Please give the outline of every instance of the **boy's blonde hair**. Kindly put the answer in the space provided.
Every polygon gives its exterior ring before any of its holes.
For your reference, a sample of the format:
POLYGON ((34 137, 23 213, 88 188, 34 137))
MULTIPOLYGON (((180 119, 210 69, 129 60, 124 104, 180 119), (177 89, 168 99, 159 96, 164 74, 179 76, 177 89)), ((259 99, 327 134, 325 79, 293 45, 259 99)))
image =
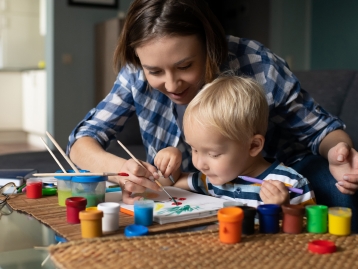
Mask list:
POLYGON ((196 96, 189 104, 185 111, 183 119, 183 125, 196 122, 206 127, 213 127, 224 136, 234 141, 245 143, 255 134, 260 134, 264 136, 267 130, 269 109, 265 94, 262 86, 251 78, 234 76, 235 75, 222 75, 211 83, 207 84, 196 96))

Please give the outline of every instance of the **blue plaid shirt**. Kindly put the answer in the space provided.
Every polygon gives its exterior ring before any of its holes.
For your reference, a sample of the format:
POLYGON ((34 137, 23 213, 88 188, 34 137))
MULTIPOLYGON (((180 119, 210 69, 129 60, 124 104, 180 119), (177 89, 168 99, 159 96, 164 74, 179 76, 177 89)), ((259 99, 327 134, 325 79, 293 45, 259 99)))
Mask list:
MULTIPOLYGON (((237 75, 243 75, 252 77, 262 84, 265 90, 270 112, 269 117, 269 124, 263 153, 264 157, 274 158, 288 165, 303 158, 308 153, 318 154, 319 145, 322 139, 330 132, 337 129, 344 129, 345 125, 341 120, 325 111, 321 106, 314 101, 306 91, 302 89, 298 80, 289 69, 285 61, 256 41, 230 36, 228 40, 229 51, 227 62, 221 66, 221 71, 231 70, 237 75)), ((181 130, 178 126, 177 115, 173 102, 167 97, 156 89, 149 90, 143 70, 128 66, 120 71, 112 89, 105 99, 92 109, 70 134, 67 152, 69 154, 72 144, 80 137, 88 136, 97 140, 106 149, 111 140, 115 138, 115 134, 121 131, 127 119, 136 113, 139 122, 142 139, 147 152, 147 162, 153 164, 154 153, 149 148, 149 144, 158 150, 170 146, 177 147, 182 153, 183 160, 182 167, 183 171, 195 171, 191 161, 191 149, 184 141, 181 134, 181 130)))

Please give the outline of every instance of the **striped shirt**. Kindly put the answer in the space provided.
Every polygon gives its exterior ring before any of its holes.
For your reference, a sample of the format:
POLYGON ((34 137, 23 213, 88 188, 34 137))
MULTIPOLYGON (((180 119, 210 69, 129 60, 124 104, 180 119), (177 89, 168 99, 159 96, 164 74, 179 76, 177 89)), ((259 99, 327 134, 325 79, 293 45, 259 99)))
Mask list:
MULTIPOLYGON (((251 183, 239 178, 237 178, 223 185, 218 186, 210 183, 210 179, 200 172, 199 172, 189 174, 187 181, 191 190, 199 193, 225 199, 238 201, 249 206, 257 207, 259 205, 264 204, 261 199, 259 194, 260 192, 260 184, 255 183, 251 183)), ((294 169, 285 166, 276 160, 269 168, 256 178, 263 180, 277 180, 282 182, 287 186, 302 189, 304 193, 300 194, 292 192, 289 193, 290 199, 290 204, 300 204, 302 205, 315 204, 315 197, 313 192, 307 179, 298 173, 294 169)))
MULTIPOLYGON (((270 111, 269 118, 269 124, 263 153, 263 157, 276 158, 288 165, 302 158, 310 152, 317 155, 320 142, 331 131, 345 128, 343 122, 323 109, 301 88, 300 84, 285 62, 261 44, 255 41, 229 36, 228 41, 229 52, 227 61, 221 66, 221 72, 230 69, 237 75, 251 76, 264 86, 270 111)), ((120 70, 111 92, 96 107, 89 111, 82 121, 75 128, 70 135, 67 150, 68 155, 74 142, 81 137, 88 136, 97 140, 103 148, 107 148, 111 141, 123 128, 128 118, 136 114, 138 118, 143 142, 147 152, 147 162, 153 164, 155 154, 149 150, 149 144, 158 150, 171 146, 176 147, 183 153, 182 171, 191 172, 196 171, 191 162, 191 149, 183 140, 182 132, 178 125, 179 121, 175 106, 169 98, 156 89, 148 90, 148 85, 142 69, 137 69, 129 65, 120 70)))

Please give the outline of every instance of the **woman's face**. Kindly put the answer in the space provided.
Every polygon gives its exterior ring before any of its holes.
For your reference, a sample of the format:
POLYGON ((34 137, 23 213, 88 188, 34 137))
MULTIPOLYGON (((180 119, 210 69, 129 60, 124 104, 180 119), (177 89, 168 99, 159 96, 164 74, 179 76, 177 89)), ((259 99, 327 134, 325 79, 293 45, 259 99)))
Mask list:
POLYGON ((200 40, 194 35, 188 36, 168 36, 161 38, 152 40, 141 47, 136 48, 136 52, 139 58, 148 82, 153 88, 157 89, 171 99, 175 103, 181 105, 187 104, 192 100, 204 83, 205 73, 205 65, 206 53, 200 40))

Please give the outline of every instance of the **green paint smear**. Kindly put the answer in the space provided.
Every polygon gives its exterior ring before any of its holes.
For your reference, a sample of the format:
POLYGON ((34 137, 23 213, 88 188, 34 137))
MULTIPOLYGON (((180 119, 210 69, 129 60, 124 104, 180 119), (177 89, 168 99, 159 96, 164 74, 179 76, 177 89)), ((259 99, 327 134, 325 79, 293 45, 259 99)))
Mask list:
POLYGON ((187 205, 183 206, 177 206, 170 208, 166 208, 158 212, 158 215, 171 215, 175 214, 179 215, 184 212, 190 212, 194 210, 199 210, 200 208, 199 206, 195 206, 191 207, 190 205, 187 205))

